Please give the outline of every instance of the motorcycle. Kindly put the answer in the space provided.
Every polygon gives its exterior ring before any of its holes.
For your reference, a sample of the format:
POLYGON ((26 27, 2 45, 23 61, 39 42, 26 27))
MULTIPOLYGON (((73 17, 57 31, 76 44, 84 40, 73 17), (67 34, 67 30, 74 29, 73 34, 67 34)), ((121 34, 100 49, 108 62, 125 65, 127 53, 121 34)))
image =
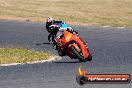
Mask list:
POLYGON ((92 59, 92 57, 88 49, 86 44, 84 44, 82 40, 81 41, 80 37, 75 34, 73 34, 66 30, 64 30, 63 33, 57 33, 56 39, 58 48, 61 50, 63 50, 64 53, 70 57, 76 59, 80 59, 78 60, 84 62, 87 61, 91 61, 92 59))

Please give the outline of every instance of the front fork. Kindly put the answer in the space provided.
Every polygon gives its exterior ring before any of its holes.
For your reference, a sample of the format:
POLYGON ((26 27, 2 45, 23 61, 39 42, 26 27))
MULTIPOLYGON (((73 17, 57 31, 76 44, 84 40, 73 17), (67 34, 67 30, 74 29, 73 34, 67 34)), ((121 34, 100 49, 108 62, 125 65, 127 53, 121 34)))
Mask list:
POLYGON ((81 52, 81 50, 77 44, 75 43, 71 44, 68 46, 68 50, 68 51, 70 55, 71 60, 72 59, 75 58, 75 57, 71 51, 69 49, 71 46, 75 46, 73 47, 79 52, 81 52))

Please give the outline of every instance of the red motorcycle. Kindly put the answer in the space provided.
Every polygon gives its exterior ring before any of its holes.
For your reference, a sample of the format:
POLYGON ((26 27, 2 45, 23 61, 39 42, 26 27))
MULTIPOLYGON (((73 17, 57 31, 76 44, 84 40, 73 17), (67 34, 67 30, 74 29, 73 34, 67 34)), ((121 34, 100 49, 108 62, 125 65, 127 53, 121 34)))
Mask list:
POLYGON ((65 30, 64 29, 63 34, 61 34, 57 33, 57 37, 56 38, 57 44, 59 49, 63 50, 63 52, 66 52, 64 53, 70 57, 73 57, 74 59, 78 59, 83 62, 87 61, 91 61, 92 59, 92 57, 88 49, 86 44, 83 43, 81 39, 80 39, 78 35, 70 33, 69 31, 65 30))

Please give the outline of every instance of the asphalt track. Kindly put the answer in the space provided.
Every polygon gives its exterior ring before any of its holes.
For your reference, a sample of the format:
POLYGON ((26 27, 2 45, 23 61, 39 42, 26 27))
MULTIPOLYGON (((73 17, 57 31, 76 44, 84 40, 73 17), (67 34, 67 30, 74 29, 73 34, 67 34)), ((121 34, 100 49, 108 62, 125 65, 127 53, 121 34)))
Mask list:
MULTIPOLYGON (((51 62, 40 63, 34 64, 30 64, 20 65, 14 66, 0 67, 0 88, 132 88, 132 83, 128 84, 87 84, 83 86, 78 85, 76 82, 76 72, 77 68, 81 65, 86 69, 87 73, 102 73, 100 74, 107 73, 111 73, 115 74, 122 73, 126 73, 132 75, 132 29, 121 29, 109 27, 110 28, 97 27, 93 27, 73 26, 73 28, 78 29, 78 31, 83 40, 88 42, 88 45, 91 52, 93 56, 93 60, 91 62, 87 62, 79 63, 78 60, 72 60, 68 57, 64 57, 60 60, 51 62)), ((38 50, 48 51, 57 55, 57 51, 53 50, 53 49, 49 44, 48 46, 47 35, 48 35, 44 27, 45 24, 41 23, 23 22, 1 20, 0 23, 0 47, 21 47, 38 50)))

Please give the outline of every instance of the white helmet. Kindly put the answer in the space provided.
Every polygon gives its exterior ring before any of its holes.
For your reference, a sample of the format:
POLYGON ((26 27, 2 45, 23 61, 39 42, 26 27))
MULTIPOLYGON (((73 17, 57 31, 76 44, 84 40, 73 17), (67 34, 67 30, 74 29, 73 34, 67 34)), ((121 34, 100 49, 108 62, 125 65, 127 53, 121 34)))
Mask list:
POLYGON ((53 22, 54 21, 53 18, 49 17, 47 18, 47 22, 53 22))

